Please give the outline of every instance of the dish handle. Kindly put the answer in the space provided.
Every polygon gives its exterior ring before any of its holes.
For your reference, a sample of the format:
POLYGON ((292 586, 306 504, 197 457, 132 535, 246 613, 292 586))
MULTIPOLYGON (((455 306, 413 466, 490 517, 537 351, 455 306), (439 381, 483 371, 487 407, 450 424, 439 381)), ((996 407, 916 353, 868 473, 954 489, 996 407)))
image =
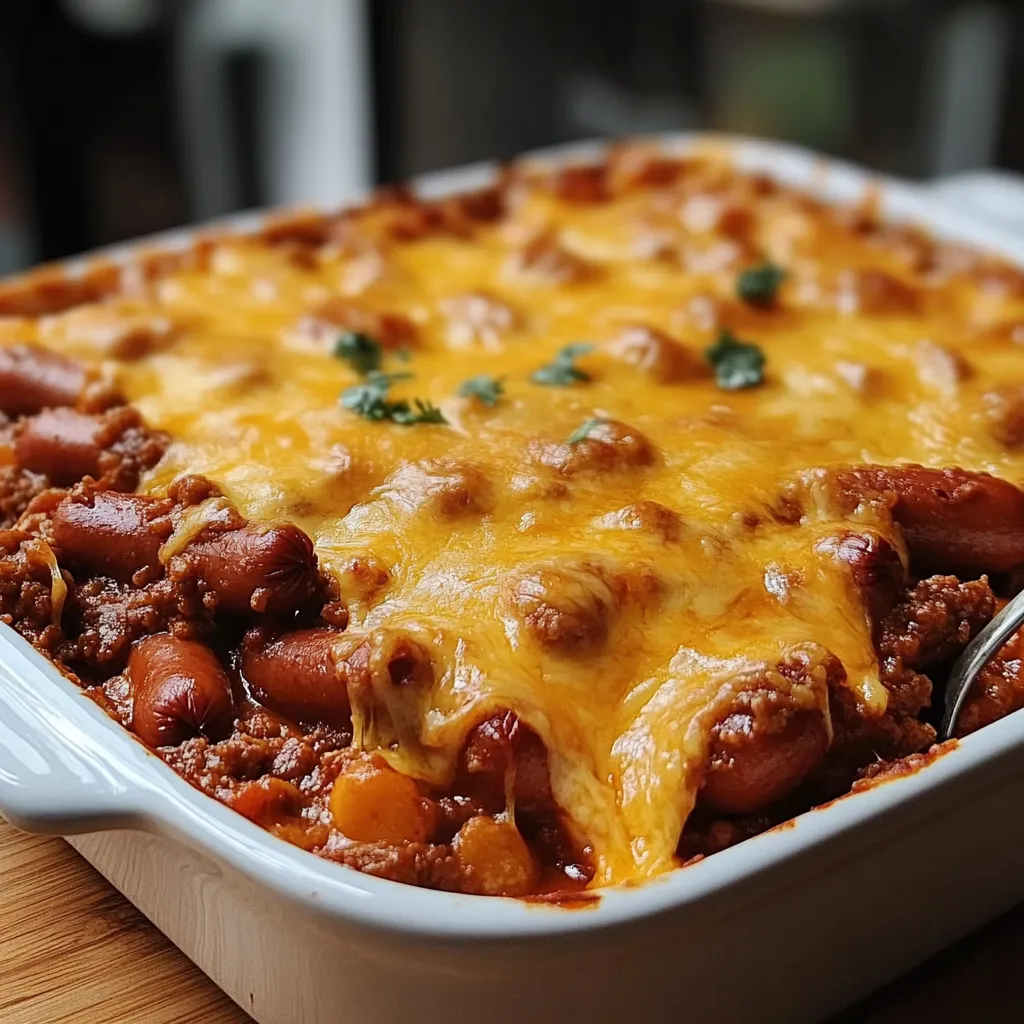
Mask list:
POLYGON ((9 627, 0 625, 0 814, 18 829, 39 834, 68 835, 137 825, 143 817, 143 796, 148 788, 142 779, 133 777, 132 766, 116 764, 102 746, 102 731, 86 728, 99 709, 80 694, 71 692, 72 684, 60 677, 58 690, 49 677, 59 673, 9 627))

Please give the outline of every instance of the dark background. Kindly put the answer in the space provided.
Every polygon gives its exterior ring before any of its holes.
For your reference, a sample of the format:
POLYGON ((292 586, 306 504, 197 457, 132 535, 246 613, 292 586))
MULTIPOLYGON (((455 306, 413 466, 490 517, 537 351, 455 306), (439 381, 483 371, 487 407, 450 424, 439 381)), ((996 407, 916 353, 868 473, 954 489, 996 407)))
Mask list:
POLYGON ((283 202, 336 203, 377 182, 566 140, 649 131, 714 129, 785 138, 898 175, 930 178, 988 165, 1024 171, 1024 3, 1007 0, 638 0, 630 5, 617 0, 0 0, 0 271, 238 209, 283 202))

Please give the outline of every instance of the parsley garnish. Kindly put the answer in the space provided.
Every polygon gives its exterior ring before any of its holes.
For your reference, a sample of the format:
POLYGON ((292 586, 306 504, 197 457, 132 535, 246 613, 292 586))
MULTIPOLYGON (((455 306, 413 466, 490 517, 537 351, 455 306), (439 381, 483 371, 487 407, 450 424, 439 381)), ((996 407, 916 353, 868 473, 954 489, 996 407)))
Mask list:
POLYGON ((428 400, 422 400, 416 397, 411 408, 408 402, 402 401, 391 403, 391 418, 394 422, 402 425, 425 424, 446 424, 447 422, 441 410, 428 400))
POLYGON ((575 445, 588 438, 592 431, 607 422, 604 418, 595 418, 588 419, 567 438, 565 443, 571 446, 575 445))
POLYGON ((358 374, 365 375, 380 370, 383 358, 383 351, 379 342, 368 334, 351 331, 344 331, 338 336, 333 349, 334 356, 347 361, 358 374))
POLYGON ((407 373, 383 373, 379 371, 371 371, 363 382, 346 389, 339 400, 342 406, 371 421, 391 421, 400 425, 427 424, 443 424, 447 422, 441 411, 429 401, 414 399, 412 405, 406 400, 390 401, 387 397, 391 384, 399 380, 409 379, 414 375, 407 373))
POLYGON ((551 363, 535 371, 530 378, 533 382, 548 386, 569 386, 578 382, 583 383, 591 381, 589 374, 575 366, 575 359, 592 351, 594 346, 586 343, 575 343, 563 347, 551 363))
POLYGON ((461 397, 476 398, 486 406, 491 407, 495 406, 504 392, 503 380, 490 375, 480 375, 464 381, 459 387, 457 392, 461 397))
POLYGON ((385 399, 392 382, 398 380, 411 378, 411 373, 391 374, 371 370, 365 382, 350 387, 343 392, 340 400, 343 407, 371 420, 383 420, 391 418, 391 404, 385 399))
POLYGON ((787 275, 785 270, 767 260, 761 265, 748 268, 740 273, 736 285, 737 295, 747 303, 759 307, 768 307, 774 304, 778 289, 787 275))
POLYGON ((765 357, 757 345, 739 340, 727 329, 722 329, 715 343, 705 350, 705 357, 715 371, 716 381, 721 388, 728 390, 734 390, 752 387, 761 384, 764 378, 765 357))

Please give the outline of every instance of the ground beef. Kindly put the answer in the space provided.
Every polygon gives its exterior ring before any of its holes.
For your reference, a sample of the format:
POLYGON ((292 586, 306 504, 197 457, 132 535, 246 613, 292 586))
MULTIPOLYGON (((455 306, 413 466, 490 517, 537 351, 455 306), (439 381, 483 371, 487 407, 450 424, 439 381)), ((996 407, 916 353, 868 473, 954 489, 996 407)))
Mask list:
MULTIPOLYGON (((0 620, 15 628, 35 645, 50 654, 62 639, 59 609, 54 607, 55 586, 52 555, 47 545, 38 538, 17 530, 0 532, 0 620)), ((69 585, 68 579, 63 576, 64 587, 69 585)))
POLYGON ((890 692, 889 711, 894 716, 916 716, 932 703, 932 680, 920 670, 930 669, 943 679, 950 663, 991 618, 995 610, 995 598, 986 578, 962 583, 954 576, 933 576, 916 584, 882 622, 877 645, 879 653, 881 679, 890 692))
POLYGON ((162 757, 176 771, 198 788, 214 796, 232 791, 242 782, 259 778, 267 773, 285 742, 282 738, 260 739, 237 732, 229 738, 218 743, 212 743, 204 737, 193 738, 174 748, 167 748, 162 751, 162 757))
POLYGON ((964 736, 1009 714, 1024 707, 1024 643, 1019 632, 1004 646, 996 657, 981 671, 964 703, 956 729, 956 736, 964 736))
POLYGON ((335 832, 324 848, 318 852, 320 856, 368 874, 409 884, 450 891, 459 891, 462 885, 462 871, 449 846, 445 844, 409 844, 397 847, 376 843, 350 843, 335 832))
POLYGON ((986 578, 962 583, 954 576, 933 576, 919 582, 884 620, 878 645, 879 651, 884 658, 897 659, 909 668, 922 669, 942 663, 959 653, 991 618, 995 610, 995 598, 986 578))
POLYGON ((137 411, 125 405, 107 414, 107 422, 98 440, 104 449, 99 461, 102 484, 111 489, 121 491, 132 491, 136 489, 142 474, 155 466, 162 457, 169 443, 169 436, 160 431, 154 431, 146 427, 137 411))
POLYGON ((920 717, 933 703, 933 676, 943 682, 951 661, 992 617, 996 601, 986 578, 963 582, 953 576, 935 576, 922 580, 907 590, 876 631, 881 681, 890 693, 885 715, 870 714, 847 687, 833 687, 830 697, 834 734, 832 749, 817 775, 818 797, 828 799, 847 791, 859 774, 878 762, 896 760, 928 749, 936 739, 934 725, 920 717))
POLYGON ((203 792, 229 803, 243 784, 265 777, 271 777, 294 784, 305 799, 314 819, 323 811, 333 783, 346 757, 350 756, 351 733, 319 726, 305 733, 297 727, 250 703, 246 703, 231 737, 215 743, 203 737, 189 739, 177 747, 160 749, 159 754, 174 770, 203 792))
MULTIPOLYGON (((684 861, 709 855, 784 822, 807 809, 882 780, 911 771, 931 761, 945 747, 935 745, 935 726, 920 717, 932 704, 933 680, 920 669, 928 669, 941 684, 952 661, 995 614, 996 601, 986 578, 964 582, 952 576, 932 576, 907 589, 875 631, 881 678, 890 695, 885 714, 870 714, 843 680, 832 681, 829 688, 834 740, 827 756, 803 786, 778 804, 751 815, 717 816, 696 812, 687 820, 677 853, 684 861)), ((961 715, 958 732, 961 736, 1024 706, 1024 650, 1019 636, 1013 638, 979 677, 961 715)))
POLYGON ((71 589, 64 613, 64 623, 69 636, 56 652, 62 661, 101 679, 121 670, 135 641, 154 633, 169 632, 187 639, 199 638, 210 634, 213 629, 212 618, 204 606, 193 582, 163 578, 139 589, 101 577, 89 579, 71 589))
POLYGON ((14 525, 33 499, 49 486, 46 477, 29 471, 15 465, 0 467, 0 529, 9 529, 14 525))
POLYGON ((698 811, 690 816, 683 830, 677 850, 677 855, 684 863, 711 855, 745 840, 762 833, 806 809, 806 805, 791 813, 788 802, 767 812, 734 817, 709 816, 698 811))

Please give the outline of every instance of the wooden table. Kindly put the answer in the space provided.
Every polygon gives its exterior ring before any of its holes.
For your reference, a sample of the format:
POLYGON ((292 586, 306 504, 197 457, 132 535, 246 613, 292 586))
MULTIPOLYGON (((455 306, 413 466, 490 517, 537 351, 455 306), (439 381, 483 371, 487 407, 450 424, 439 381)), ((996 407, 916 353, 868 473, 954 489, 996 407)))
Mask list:
POLYGON ((236 1006, 130 904, 61 839, 25 836, 0 819, 0 1022, 10 1024, 251 1024, 251 1018, 236 1006))
MULTIPOLYGON (((238 1008, 62 840, 23 836, 0 819, 0 1020, 5 1024, 250 1024, 252 1019, 238 1008)), ((971 1021, 1024 1019, 1024 987, 1018 981, 1019 964, 1024 961, 1024 905, 836 1019, 832 1024, 897 1024, 918 1019, 937 1024, 971 1021)))

